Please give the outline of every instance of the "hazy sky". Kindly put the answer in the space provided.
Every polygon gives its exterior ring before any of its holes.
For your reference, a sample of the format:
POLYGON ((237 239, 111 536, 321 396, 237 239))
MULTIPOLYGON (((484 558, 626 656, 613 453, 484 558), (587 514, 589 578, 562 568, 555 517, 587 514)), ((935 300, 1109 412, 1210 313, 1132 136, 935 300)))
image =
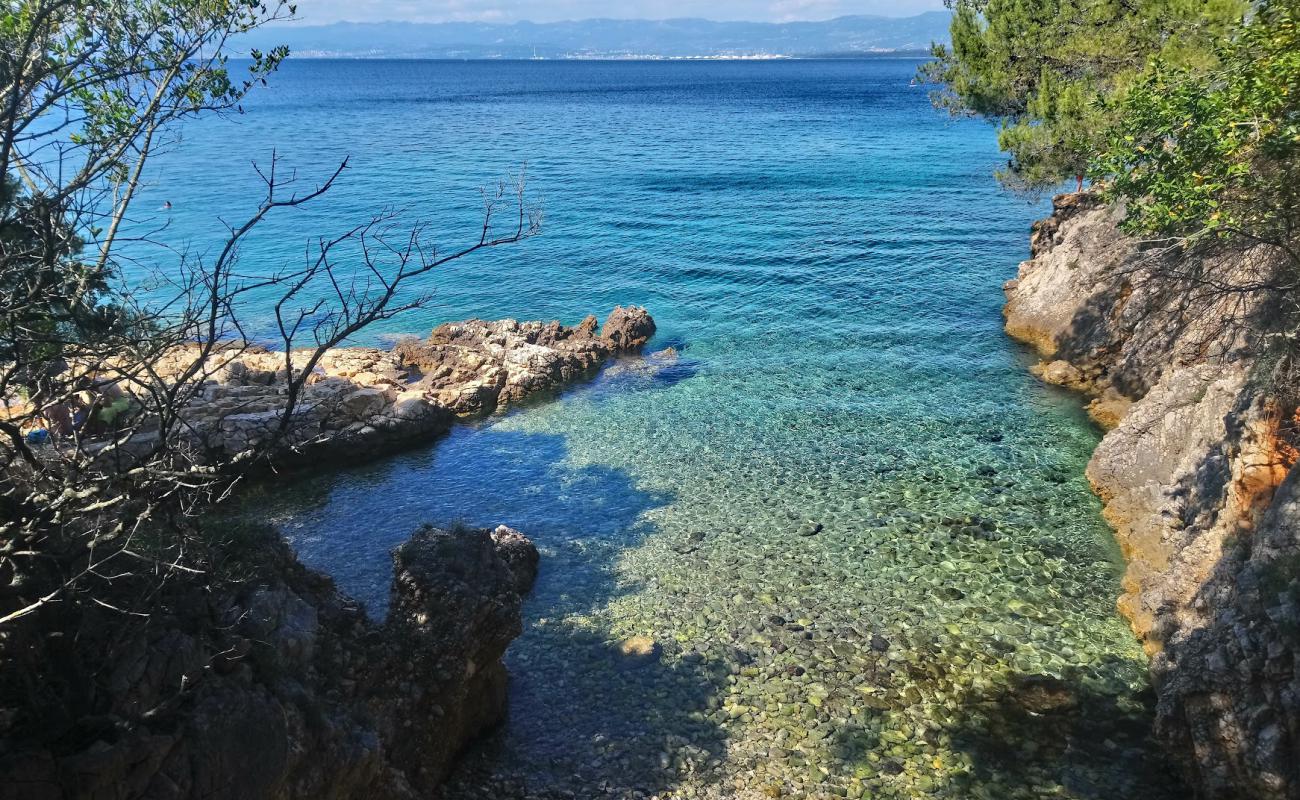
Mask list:
POLYGON ((904 16, 942 8, 942 0, 712 0, 708 3, 688 0, 298 0, 298 16, 303 24, 323 24, 342 20, 357 21, 396 20, 430 22, 458 20, 465 21, 513 22, 523 20, 540 22, 601 17, 662 19, 676 17, 701 17, 716 20, 784 21, 793 20, 818 20, 852 14, 874 14, 904 16))

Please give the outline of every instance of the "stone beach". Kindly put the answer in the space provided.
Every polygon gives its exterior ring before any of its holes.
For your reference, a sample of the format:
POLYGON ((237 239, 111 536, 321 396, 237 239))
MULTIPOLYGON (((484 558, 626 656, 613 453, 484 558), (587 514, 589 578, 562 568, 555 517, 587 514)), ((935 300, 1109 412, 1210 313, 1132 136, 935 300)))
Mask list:
MULTIPOLYGON (((930 404, 875 414, 849 433, 832 417, 834 442, 802 427, 773 422, 760 386, 787 375, 739 373, 717 392, 752 402, 714 403, 697 376, 711 356, 688 341, 642 360, 621 360, 556 402, 457 429, 432 455, 417 453, 304 483, 295 497, 257 497, 309 564, 330 568, 344 586, 382 612, 367 554, 383 548, 385 540, 355 535, 383 497, 384 513, 410 520, 501 520, 529 533, 543 553, 538 585, 525 609, 525 631, 504 657, 512 677, 509 721, 469 755, 441 792, 444 798, 799 798, 872 797, 893 798, 1184 797, 1184 789, 1148 733, 1152 712, 1144 655, 1113 607, 1119 576, 1104 524, 1078 508, 1095 509, 1082 472, 1089 442, 1062 451, 1071 431, 988 403, 957 419, 934 415, 930 404), (751 447, 742 461, 725 445, 751 447)), ((790 365, 791 380, 814 381, 796 363, 790 365)), ((793 402, 824 387, 796 387, 793 402)))

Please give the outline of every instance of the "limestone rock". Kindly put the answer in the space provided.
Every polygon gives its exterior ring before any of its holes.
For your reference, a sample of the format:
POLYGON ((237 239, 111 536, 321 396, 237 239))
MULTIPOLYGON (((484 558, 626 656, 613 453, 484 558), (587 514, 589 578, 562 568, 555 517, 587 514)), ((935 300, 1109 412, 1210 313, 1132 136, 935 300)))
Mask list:
POLYGON ((1083 372, 1068 362, 1060 359, 1036 366, 1031 370, 1047 383, 1060 386, 1071 387, 1080 387, 1084 382, 1083 372))
POLYGON ((601 330, 601 337, 612 343, 616 350, 634 350, 644 345, 655 333, 656 327, 648 312, 644 308, 635 306, 616 306, 607 318, 601 330))
MULTIPOLYGON (((599 337, 594 315, 572 329, 557 322, 469 321, 441 324, 424 340, 402 337, 390 351, 371 348, 338 348, 325 352, 306 379, 297 409, 286 431, 280 431, 289 373, 300 376, 307 367, 310 352, 279 353, 236 343, 217 351, 203 373, 208 375, 197 400, 186 409, 186 431, 191 431, 199 450, 223 460, 279 439, 275 459, 281 463, 317 463, 323 458, 358 459, 396 450, 443 433, 457 416, 485 414, 557 389, 591 374, 614 355, 640 347, 654 332, 654 321, 643 308, 615 308, 599 337)), ((192 365, 196 350, 189 346, 176 348, 158 360, 159 375, 179 375, 192 365)), ((146 389, 125 384, 127 392, 146 389)))
POLYGON ((502 524, 492 531, 491 537, 497 553, 509 567, 515 579, 515 589, 522 596, 529 592, 536 580, 540 557, 536 547, 520 532, 502 524))
POLYGON ((366 387, 350 392, 342 398, 342 412, 354 419, 367 419, 380 411, 385 404, 384 394, 381 390, 371 387, 366 387))
MULTIPOLYGON (((1261 346, 1237 320, 1273 314, 1267 295, 1207 292, 1175 276, 1200 274, 1204 265, 1179 263, 1191 255, 1143 251, 1117 229, 1123 212, 1084 194, 1057 197, 1054 216, 1034 226, 1033 256, 1005 288, 1007 333, 1035 345, 1048 361, 1038 371, 1045 380, 1090 392, 1089 413, 1109 430, 1090 459, 1086 474, 1102 501, 1128 563, 1119 605, 1150 652, 1158 695, 1157 732, 1183 766, 1189 783, 1204 800, 1300 798, 1300 688, 1294 672, 1300 645, 1300 499, 1294 454, 1283 421, 1294 414, 1269 392, 1261 346)), ((1258 251, 1247 251, 1218 268, 1217 280, 1256 283, 1274 267, 1258 251)))
POLYGON ((15 741, 8 720, 0 730, 0 798, 77 800, 148 797, 164 800, 219 796, 249 800, 349 800, 363 796, 408 800, 432 796, 461 748, 504 715, 506 675, 500 656, 522 629, 518 575, 505 560, 536 550, 518 531, 422 529, 396 550, 392 609, 385 623, 371 621, 327 579, 299 565, 274 529, 251 530, 241 542, 248 564, 240 583, 214 587, 207 577, 171 581, 169 608, 120 645, 126 651, 98 690, 101 715, 78 724, 100 734, 57 741, 44 736, 15 741))

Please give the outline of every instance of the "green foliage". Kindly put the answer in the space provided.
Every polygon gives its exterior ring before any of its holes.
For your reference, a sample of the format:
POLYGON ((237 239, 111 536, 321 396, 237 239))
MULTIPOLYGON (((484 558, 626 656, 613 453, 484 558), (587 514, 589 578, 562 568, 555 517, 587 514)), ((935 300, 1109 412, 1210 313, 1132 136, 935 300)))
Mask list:
POLYGON ((934 96, 935 104, 952 112, 980 115, 1001 124, 999 143, 1010 158, 1000 177, 1010 185, 1034 189, 1047 187, 1085 173, 1092 158, 1105 146, 1107 133, 1116 116, 1114 102, 1140 74, 1153 56, 1195 71, 1214 62, 1214 43, 1239 23, 1248 5, 1244 0, 949 0, 954 9, 951 48, 937 44, 933 49, 934 60, 922 68, 922 77, 943 86, 934 96))
POLYGON ((292 9, 283 3, 235 0, 9 0, 0 19, 0 361, 0 391, 29 391, 60 362, 84 354, 87 348, 143 333, 123 297, 113 294, 113 243, 137 186, 144 163, 175 125, 201 112, 231 110, 288 55, 284 48, 254 54, 245 72, 231 67, 225 51, 228 40, 292 9))
POLYGON ((1094 163, 1094 172, 1109 176, 1108 197, 1128 203, 1127 228, 1134 233, 1203 239, 1230 239, 1273 246, 1285 254, 1295 268, 1300 266, 1300 0, 1264 2, 1249 23, 1217 49, 1218 66, 1201 72, 1165 59, 1156 59, 1147 74, 1129 90, 1116 107, 1119 113, 1105 150, 1094 163))
POLYGON ((0 360, 22 366, 21 384, 29 389, 45 365, 63 354, 62 342, 100 338, 119 327, 122 318, 121 309, 106 298, 108 287, 105 271, 84 263, 75 257, 81 245, 58 207, 24 193, 17 180, 0 181, 0 360))

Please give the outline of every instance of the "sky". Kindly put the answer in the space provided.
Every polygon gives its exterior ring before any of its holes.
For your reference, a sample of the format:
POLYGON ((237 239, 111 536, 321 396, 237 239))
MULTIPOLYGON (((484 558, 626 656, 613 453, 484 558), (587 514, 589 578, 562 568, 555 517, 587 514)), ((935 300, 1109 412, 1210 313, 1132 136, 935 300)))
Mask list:
POLYGON ((466 21, 507 23, 521 21, 547 22, 598 17, 660 19, 679 17, 701 17, 714 20, 739 20, 773 22, 800 20, 822 20, 851 14, 873 14, 889 16, 906 16, 943 8, 943 0, 712 0, 706 3, 695 0, 297 0, 300 24, 313 25, 344 21, 400 21, 423 22, 466 21))

